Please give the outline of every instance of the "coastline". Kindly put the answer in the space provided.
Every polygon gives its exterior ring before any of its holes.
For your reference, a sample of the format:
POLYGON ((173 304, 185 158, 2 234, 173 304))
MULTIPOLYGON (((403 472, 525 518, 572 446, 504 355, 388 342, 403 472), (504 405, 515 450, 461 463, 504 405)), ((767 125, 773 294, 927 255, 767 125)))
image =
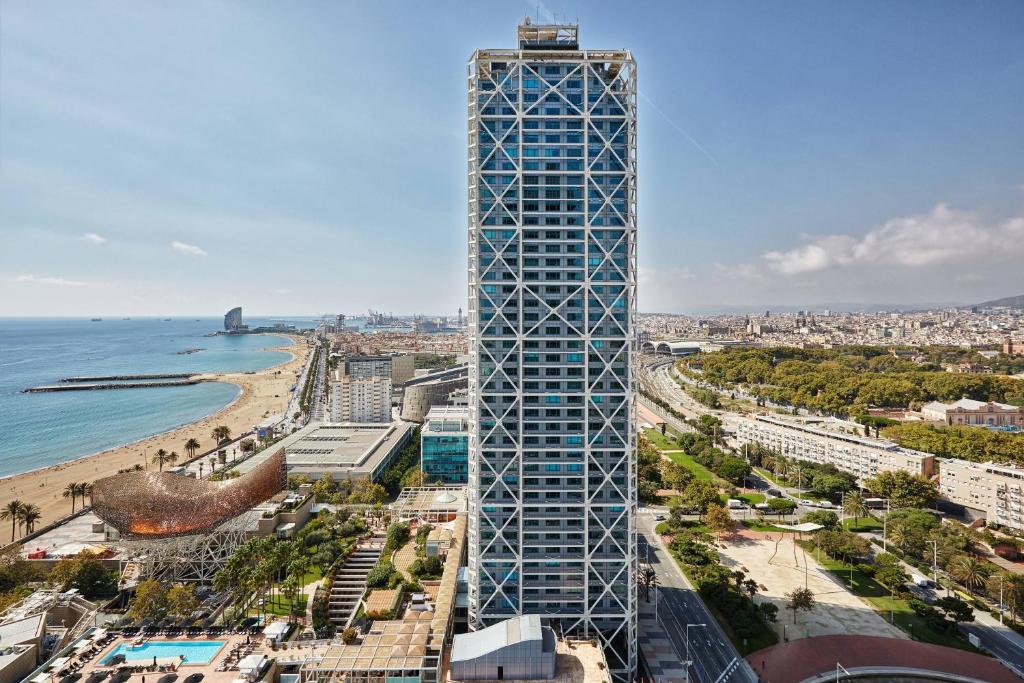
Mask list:
POLYGON ((14 499, 38 505, 42 512, 41 525, 48 524, 71 513, 71 500, 63 497, 64 486, 72 482, 88 482, 115 474, 118 470, 142 464, 148 468, 157 468, 149 461, 159 448, 178 452, 180 461, 187 459, 183 444, 192 437, 200 442, 200 453, 209 450, 214 444, 210 434, 214 426, 223 424, 230 428, 234 436, 245 433, 268 417, 286 411, 291 395, 289 389, 298 380, 309 352, 302 337, 276 333, 273 335, 290 339, 292 343, 272 350, 287 352, 290 357, 288 361, 254 372, 204 373, 199 376, 205 380, 228 383, 238 387, 238 393, 229 404, 197 420, 145 438, 63 462, 0 478, 0 506, 14 499))

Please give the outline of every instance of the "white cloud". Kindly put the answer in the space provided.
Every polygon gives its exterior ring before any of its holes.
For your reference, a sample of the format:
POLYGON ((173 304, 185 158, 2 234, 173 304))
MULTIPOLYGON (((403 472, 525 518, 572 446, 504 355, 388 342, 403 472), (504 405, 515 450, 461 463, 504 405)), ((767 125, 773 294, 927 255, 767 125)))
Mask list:
POLYGON ((82 239, 89 242, 99 246, 105 245, 108 241, 108 239, 96 233, 91 232, 85 233, 82 237, 82 239))
POLYGON ((170 246, 175 250, 181 253, 193 256, 207 256, 207 252, 197 246, 177 241, 173 241, 170 246))
POLYGON ((15 282, 61 286, 76 287, 86 286, 88 283, 81 281, 71 280, 60 277, 38 277, 30 274, 28 275, 20 275, 15 278, 15 282))
POLYGON ((972 256, 991 255, 1005 255, 1010 251, 1021 251, 1021 239, 1024 235, 1024 217, 1013 217, 1000 222, 987 222, 975 213, 956 210, 940 203, 929 213, 891 219, 879 227, 860 236, 840 235, 805 237, 810 243, 788 250, 767 252, 762 256, 769 268, 786 276, 821 271, 836 267, 873 264, 917 268, 964 260, 972 256))

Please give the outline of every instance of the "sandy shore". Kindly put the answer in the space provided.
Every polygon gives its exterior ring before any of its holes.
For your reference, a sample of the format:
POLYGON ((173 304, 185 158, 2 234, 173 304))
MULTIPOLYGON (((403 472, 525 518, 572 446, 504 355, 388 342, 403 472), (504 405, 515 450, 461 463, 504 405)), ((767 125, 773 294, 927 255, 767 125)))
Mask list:
POLYGON ((297 382, 309 353, 304 337, 292 336, 293 344, 279 349, 290 353, 293 358, 283 364, 253 373, 221 373, 200 375, 204 379, 229 382, 239 386, 242 391, 235 401, 218 412, 192 423, 146 439, 64 463, 13 476, 0 480, 0 507, 14 499, 38 505, 43 513, 37 529, 71 512, 70 499, 61 497, 63 490, 69 482, 89 482, 114 474, 119 470, 141 464, 150 469, 158 468, 151 462, 154 453, 161 448, 179 453, 179 463, 187 458, 184 443, 194 436, 200 443, 200 453, 209 450, 215 444, 211 433, 214 427, 226 424, 235 436, 249 431, 268 417, 283 414, 290 399, 290 387, 297 382))

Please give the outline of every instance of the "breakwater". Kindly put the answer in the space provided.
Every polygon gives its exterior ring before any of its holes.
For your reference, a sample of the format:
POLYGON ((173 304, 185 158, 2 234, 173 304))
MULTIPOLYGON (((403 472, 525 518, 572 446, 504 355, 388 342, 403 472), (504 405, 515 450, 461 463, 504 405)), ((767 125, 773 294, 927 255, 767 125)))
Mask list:
POLYGON ((165 381, 129 381, 107 382, 89 382, 81 381, 70 383, 38 386, 25 389, 22 393, 39 393, 77 391, 111 390, 122 389, 155 388, 196 385, 207 380, 189 376, 187 379, 181 379, 165 381))
POLYGON ((155 374, 137 374, 115 375, 81 376, 75 376, 63 378, 58 381, 61 383, 104 382, 139 380, 188 379, 193 377, 195 373, 157 373, 155 374))

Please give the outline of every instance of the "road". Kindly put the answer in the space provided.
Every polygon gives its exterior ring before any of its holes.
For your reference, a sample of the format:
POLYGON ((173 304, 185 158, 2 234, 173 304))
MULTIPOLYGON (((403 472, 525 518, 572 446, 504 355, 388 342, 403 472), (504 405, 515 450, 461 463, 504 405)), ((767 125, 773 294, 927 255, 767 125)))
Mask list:
MULTIPOLYGON (((958 624, 958 628, 963 632, 973 634, 979 638, 983 648, 1005 663, 1012 665, 1016 670, 1024 672, 1024 637, 1011 630, 1008 626, 1000 624, 998 618, 986 612, 974 609, 975 621, 958 624)), ((941 589, 924 588, 911 585, 911 590, 926 602, 930 603, 942 595, 941 589)), ((900 565, 908 575, 922 575, 921 571, 901 560, 900 565)), ((937 576, 947 585, 956 583, 940 569, 937 576)), ((871 549, 874 554, 882 553, 883 549, 872 543, 871 549)), ((870 536, 881 542, 881 536, 873 532, 870 536)))
POLYGON ((654 531, 655 520, 651 513, 641 513, 637 515, 638 531, 638 553, 642 564, 649 560, 657 576, 658 618, 680 661, 685 664, 687 648, 686 641, 686 624, 703 624, 707 626, 690 628, 689 650, 692 663, 690 679, 704 683, 714 683, 731 663, 734 670, 721 683, 757 683, 757 677, 735 649, 701 599, 693 589, 654 531))
POLYGON ((329 346, 322 344, 315 371, 310 406, 310 421, 320 422, 325 420, 327 405, 324 388, 325 388, 325 380, 327 373, 327 367, 329 352, 329 346))

